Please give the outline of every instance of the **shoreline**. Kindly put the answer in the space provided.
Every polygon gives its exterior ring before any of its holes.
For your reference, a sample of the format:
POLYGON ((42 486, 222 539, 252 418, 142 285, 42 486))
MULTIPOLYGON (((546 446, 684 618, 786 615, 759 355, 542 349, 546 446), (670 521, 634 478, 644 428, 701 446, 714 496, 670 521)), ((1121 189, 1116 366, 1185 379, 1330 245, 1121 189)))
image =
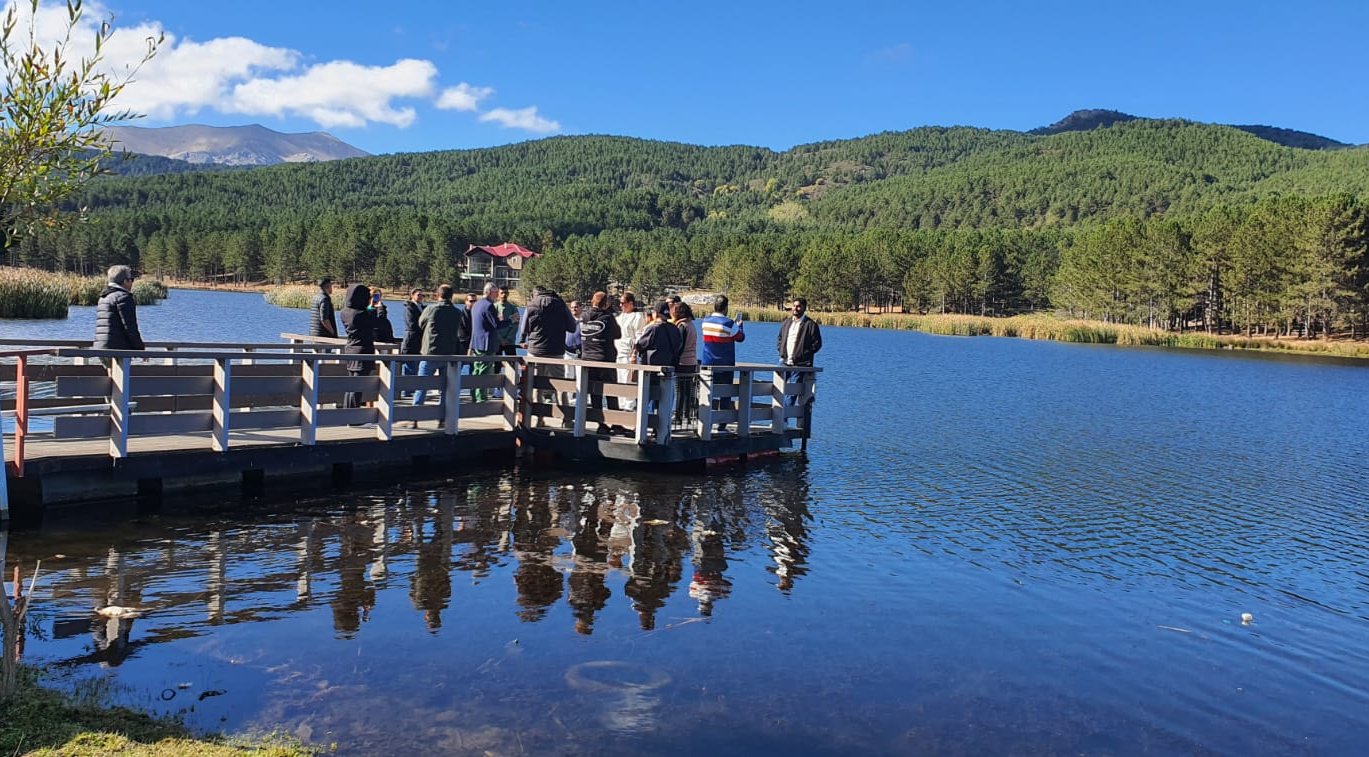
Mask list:
MULTIPOLYGON (((1098 321, 1061 319, 1048 315, 1025 315, 997 317, 944 314, 830 312, 810 312, 810 316, 822 326, 918 331, 941 336, 993 336, 1076 343, 1162 347, 1219 351, 1248 351, 1312 357, 1325 357, 1369 361, 1369 340, 1278 339, 1270 337, 1211 334, 1199 331, 1175 332, 1098 321)), ((778 322, 788 315, 786 311, 766 309, 747 313, 747 319, 757 322, 778 322)))
POLYGON ((0 704, 0 750, 7 754, 66 755, 80 757, 117 753, 122 755, 220 757, 255 754, 259 757, 305 757, 319 753, 318 749, 278 735, 250 736, 231 736, 219 733, 196 733, 173 718, 159 717, 132 708, 107 704, 102 698, 67 693, 42 685, 42 668, 20 666, 17 690, 11 699, 0 704))

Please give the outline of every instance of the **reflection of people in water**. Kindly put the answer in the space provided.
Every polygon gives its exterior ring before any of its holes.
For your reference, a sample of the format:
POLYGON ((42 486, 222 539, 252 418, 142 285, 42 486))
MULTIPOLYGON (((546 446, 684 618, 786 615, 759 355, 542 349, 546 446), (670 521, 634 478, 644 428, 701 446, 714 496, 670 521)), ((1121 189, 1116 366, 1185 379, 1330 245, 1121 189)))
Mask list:
MULTIPOLYGON (((95 620, 92 629, 94 652, 90 657, 105 666, 116 667, 131 656, 137 647, 130 641, 134 621, 130 616, 95 620)), ((141 604, 140 594, 135 590, 130 592, 124 552, 112 546, 108 553, 105 564, 106 592, 104 598, 104 606, 137 606, 141 604)), ((211 536, 211 541, 217 543, 218 533, 211 536)))
POLYGON ((591 635, 596 613, 604 608, 611 594, 605 580, 607 552, 605 534, 611 530, 611 521, 607 522, 600 517, 601 511, 606 509, 597 499, 579 507, 576 527, 571 541, 574 561, 568 581, 569 593, 568 601, 575 619, 575 628, 578 634, 591 635))
POLYGON ((765 529, 769 542, 768 549, 775 565, 766 569, 778 576, 777 588, 786 594, 792 589, 795 580, 807 572, 808 538, 807 523, 811 518, 809 507, 809 486, 806 466, 797 463, 781 466, 768 473, 774 477, 776 484, 783 480, 784 486, 762 487, 758 498, 767 515, 765 529))
POLYGON ((435 510, 419 506, 416 512, 417 518, 414 527, 414 539, 417 545, 416 563, 409 596, 415 607, 423 612, 425 624, 431 632, 441 627, 441 612, 448 607, 451 594, 451 564, 454 493, 444 492, 438 495, 435 510), (424 523, 426 515, 431 515, 430 523, 424 523))
POLYGON ((714 602, 730 595, 732 583, 724 576, 727 568, 726 549, 722 536, 722 523, 714 518, 697 518, 691 531, 693 576, 689 586, 689 596, 697 601, 700 614, 706 617, 711 616, 714 602))
POLYGON ((117 618, 101 619, 94 624, 93 637, 95 652, 90 657, 105 666, 116 667, 130 657, 137 647, 131 643, 131 634, 133 626, 133 618, 117 618))
POLYGON ((624 590, 631 599, 638 614, 640 627, 644 630, 654 630, 656 612, 661 608, 681 577, 681 556, 688 542, 685 533, 678 525, 674 502, 666 503, 654 498, 652 502, 643 502, 641 519, 634 533, 634 548, 629 577, 624 590))
POLYGON ((360 623, 369 617, 369 612, 375 603, 375 590, 367 579, 367 568, 372 558, 371 554, 373 531, 362 520, 364 515, 353 515, 346 518, 339 526, 339 555, 337 563, 339 585, 330 604, 332 609, 335 630, 343 638, 352 638, 360 627, 360 623))
POLYGON ((521 496, 524 503, 516 512, 513 525, 513 552, 518 564, 514 578, 518 593, 519 617, 525 621, 534 622, 544 618, 548 608, 559 600, 563 592, 562 576, 551 563, 552 554, 561 541, 552 531, 553 518, 553 501, 546 483, 533 483, 523 488, 521 496))

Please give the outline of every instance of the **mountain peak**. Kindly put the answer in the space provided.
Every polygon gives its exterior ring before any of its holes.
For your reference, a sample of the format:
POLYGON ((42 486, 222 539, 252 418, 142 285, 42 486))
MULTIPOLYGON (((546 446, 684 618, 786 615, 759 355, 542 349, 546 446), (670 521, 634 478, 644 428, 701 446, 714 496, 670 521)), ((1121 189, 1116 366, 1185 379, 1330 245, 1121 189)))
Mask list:
POLYGON ((1073 112, 1051 125, 1031 130, 1028 134, 1039 135, 1048 135, 1072 131, 1084 131, 1111 126, 1116 123, 1137 120, 1137 116, 1114 110, 1104 109, 1081 109, 1073 112))
MULTIPOLYGON (((1085 109, 1075 111, 1051 125, 1031 130, 1027 134, 1043 136, 1076 131, 1086 131, 1111 126, 1117 123, 1149 119, 1109 109, 1085 109)), ((1243 131, 1270 142, 1293 148, 1316 150, 1345 148, 1351 145, 1312 133, 1277 127, 1258 125, 1234 125, 1218 124, 1243 131)))
POLYGON ((198 164, 213 164, 242 166, 271 165, 287 162, 318 162, 369 155, 364 151, 356 148, 325 132, 281 133, 258 124, 225 127, 193 124, 167 127, 111 126, 104 130, 115 150, 171 158, 198 164))

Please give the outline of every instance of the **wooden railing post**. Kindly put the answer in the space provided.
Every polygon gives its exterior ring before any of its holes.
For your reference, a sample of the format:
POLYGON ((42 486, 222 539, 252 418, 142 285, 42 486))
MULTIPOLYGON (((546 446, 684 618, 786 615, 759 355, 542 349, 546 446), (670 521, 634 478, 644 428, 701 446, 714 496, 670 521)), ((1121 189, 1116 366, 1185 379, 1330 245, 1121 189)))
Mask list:
POLYGON ((772 385, 771 396, 772 400, 771 415, 771 433, 782 434, 787 430, 786 411, 786 371, 776 369, 772 373, 772 385))
MULTIPOLYGON (((4 437, 3 428, 0 428, 0 525, 9 520, 8 471, 5 464, 4 437)), ((0 527, 0 568, 4 567, 4 548, 7 531, 0 527)))
POLYGON ((449 435, 454 435, 458 433, 461 384, 461 362, 454 360, 448 360, 444 373, 446 386, 445 403, 445 432, 449 435))
POLYGON ((645 445, 649 438, 649 416, 648 409, 650 397, 650 386, 653 373, 639 369, 636 373, 637 381, 637 396, 636 419, 634 433, 636 444, 645 445))
POLYGON ((517 361, 504 361, 501 366, 501 372, 504 377, 504 390, 502 401, 507 430, 512 431, 516 429, 519 390, 518 373, 518 366, 517 361))
POLYGON ((533 425, 532 420, 533 388, 537 367, 537 363, 527 362, 524 367, 519 395, 519 404, 522 416, 522 427, 529 430, 533 425))
POLYGON ((714 377, 712 369, 706 366, 700 371, 699 382, 698 411, 698 419, 697 432, 700 439, 704 441, 711 440, 713 430, 712 413, 712 392, 714 377))
POLYGON ((111 457, 118 459, 127 458, 127 451, 129 424, 129 403, 131 359, 124 357, 110 359, 109 370, 111 381, 110 408, 110 441, 109 448, 111 457))
POLYGON ((381 441, 390 441, 393 436, 393 421, 395 402, 395 363, 391 360, 377 360, 378 367, 379 390, 376 403, 378 414, 376 426, 376 438, 381 441))
POLYGON ((582 438, 585 434, 586 415, 589 390, 589 372, 583 365, 575 365, 576 397, 574 412, 573 431, 573 436, 582 438))
POLYGON ((229 439, 231 415, 231 392, 232 358, 220 358, 215 360, 214 371, 214 392, 212 408, 212 447, 215 452, 226 452, 229 447, 229 439))
POLYGON ((303 358, 300 363, 301 367, 300 424, 300 445, 312 445, 316 443, 319 406, 319 365, 317 359, 303 358))
MULTIPOLYGON (((29 399, 29 383, 27 375, 27 356, 21 355, 17 357, 14 453, 16 472, 17 477, 24 477, 26 441, 28 435, 29 421, 28 403, 29 399)), ((4 457, 0 455, 0 462, 4 457)))
POLYGON ((670 443, 671 427, 674 413, 675 395, 675 383, 674 376, 668 372, 660 374, 659 394, 660 394, 657 406, 657 444, 666 445, 670 443))
POLYGON ((752 387, 753 375, 750 369, 739 368, 735 374, 738 378, 737 405, 737 430, 738 436, 749 436, 751 428, 753 391, 752 387))

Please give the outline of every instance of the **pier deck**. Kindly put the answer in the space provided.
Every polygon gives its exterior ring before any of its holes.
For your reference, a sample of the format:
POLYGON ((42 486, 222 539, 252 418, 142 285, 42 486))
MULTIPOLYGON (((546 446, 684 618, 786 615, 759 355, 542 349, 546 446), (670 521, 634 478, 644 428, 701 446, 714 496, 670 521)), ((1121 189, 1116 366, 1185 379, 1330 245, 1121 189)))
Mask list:
POLYGON ((1 410, 14 418, 5 445, 4 509, 30 515, 48 506, 179 490, 240 488, 244 493, 325 476, 340 483, 367 476, 449 471, 531 452, 613 463, 682 464, 774 453, 807 438, 817 369, 756 365, 733 366, 717 376, 706 368, 687 387, 698 390, 686 421, 675 415, 677 379, 669 368, 637 365, 619 375, 614 364, 527 357, 429 356, 444 365, 443 373, 421 377, 411 372, 421 357, 390 354, 342 357, 335 342, 287 345, 176 345, 174 350, 140 352, 91 350, 80 346, 23 347, 0 353, 1 410), (348 375, 342 363, 356 359, 375 364, 371 376, 348 375), (476 362, 494 363, 495 370, 475 377, 461 368, 476 362), (415 407, 407 397, 418 390, 430 393, 430 402, 415 407), (462 398, 439 406, 437 396, 462 398), (344 408, 349 393, 361 405, 344 408), (603 425, 614 426, 614 433, 595 433, 603 425))

